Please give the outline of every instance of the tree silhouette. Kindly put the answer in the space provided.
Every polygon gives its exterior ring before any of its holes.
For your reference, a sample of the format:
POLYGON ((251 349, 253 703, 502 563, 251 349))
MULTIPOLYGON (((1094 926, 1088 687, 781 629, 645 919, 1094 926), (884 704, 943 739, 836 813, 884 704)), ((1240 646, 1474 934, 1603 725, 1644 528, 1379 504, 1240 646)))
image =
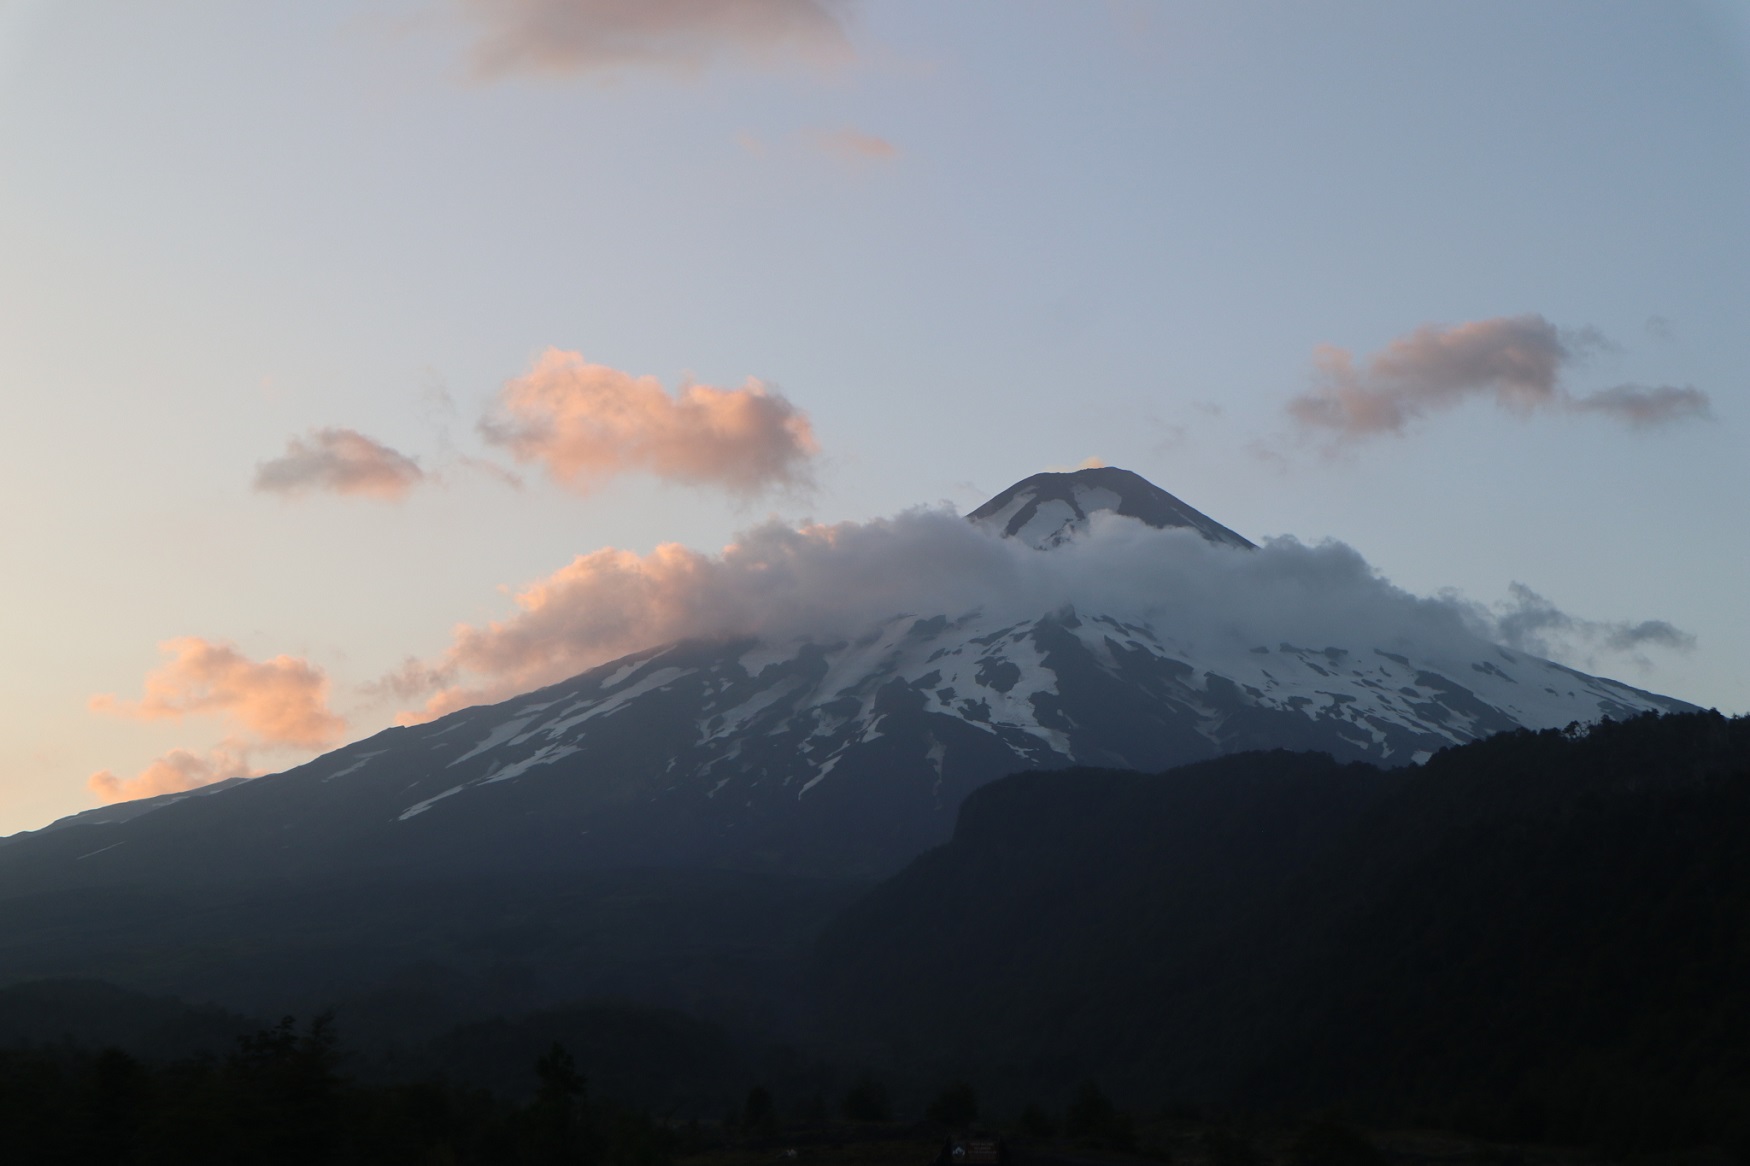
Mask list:
POLYGON ((750 1089, 743 1108, 742 1126, 748 1133, 763 1136, 774 1136, 778 1129, 777 1111, 771 1092, 764 1087, 757 1085, 750 1089))
POLYGON ((965 1125, 977 1119, 979 1111, 977 1096, 973 1087, 965 1082, 957 1082, 946 1086, 927 1108, 925 1117, 931 1122, 951 1126, 965 1125))
POLYGON ((556 1166, 590 1162, 586 1079, 577 1071, 573 1057, 556 1041, 537 1061, 535 1069, 540 1085, 526 1115, 525 1142, 531 1161, 556 1166))
POLYGON ((891 1105, 887 1089, 866 1072, 857 1079, 841 1102, 841 1111, 846 1118, 855 1121, 877 1122, 890 1120, 892 1115, 891 1105))

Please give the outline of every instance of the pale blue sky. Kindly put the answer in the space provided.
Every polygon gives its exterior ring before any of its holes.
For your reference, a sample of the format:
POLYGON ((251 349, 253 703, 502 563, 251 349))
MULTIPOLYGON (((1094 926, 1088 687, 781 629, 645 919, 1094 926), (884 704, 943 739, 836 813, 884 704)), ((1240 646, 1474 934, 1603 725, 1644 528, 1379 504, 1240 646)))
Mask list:
POLYGON ((837 64, 725 54, 692 75, 659 68, 470 80, 468 54, 481 32, 452 0, 263 5, 235 0, 0 0, 0 644, 0 833, 95 804, 85 778, 100 768, 131 775, 172 746, 207 749, 228 731, 211 717, 141 723, 92 713, 93 693, 134 697, 174 636, 230 640, 254 660, 289 653, 325 670, 355 736, 385 725, 396 710, 357 691, 407 658, 435 659, 457 625, 505 616, 514 590, 601 546, 718 548, 760 518, 863 519, 946 499, 964 510, 1025 474, 1094 456, 1138 471, 1245 535, 1343 539, 1404 588, 1497 602, 1517 580, 1588 620, 1665 619, 1696 636, 1695 650, 1568 661, 1658 691, 1740 713, 1750 700, 1750 21, 1740 3, 1241 3, 877 0, 839 7, 853 54, 837 64), (631 474, 581 498, 527 470, 519 492, 458 458, 504 458, 474 428, 492 396, 550 346, 635 374, 733 387, 757 376, 808 414, 821 447, 813 491, 746 500, 631 474), (1574 397, 1622 384, 1693 386, 1711 397, 1712 416, 1644 429, 1558 409, 1520 417, 1477 399, 1328 456, 1294 429, 1285 405, 1310 387, 1319 344, 1369 355, 1416 328, 1531 314, 1611 340, 1563 372, 1574 397), (324 425, 358 429, 444 475, 399 503, 321 495, 282 500, 250 489, 256 466, 324 425), (831 147, 845 129, 884 140, 892 156, 857 156, 831 147))

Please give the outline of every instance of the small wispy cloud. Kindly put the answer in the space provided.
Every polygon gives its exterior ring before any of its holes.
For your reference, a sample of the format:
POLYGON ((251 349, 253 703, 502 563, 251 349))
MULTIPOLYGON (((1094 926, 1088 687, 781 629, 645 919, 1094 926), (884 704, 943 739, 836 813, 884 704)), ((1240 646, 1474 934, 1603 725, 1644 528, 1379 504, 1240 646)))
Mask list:
POLYGON ((167 794, 185 792, 231 778, 259 776, 261 772, 251 764, 246 746, 239 742, 229 741, 202 753, 178 747, 155 759, 136 775, 125 779, 107 769, 94 773, 87 780, 87 788, 105 803, 114 803, 167 794))
POLYGON ((426 478, 417 461, 355 430, 330 426, 289 439, 285 453, 258 465, 254 483, 255 490, 289 496, 318 492, 369 497, 398 502, 426 478))
POLYGON ((840 67, 854 56, 845 28, 846 0, 463 0, 463 10, 480 31, 471 56, 474 76, 489 81, 519 74, 553 77, 608 76, 644 69, 693 76, 723 62, 765 69, 840 67))
POLYGON ((1684 419, 1706 419, 1712 417, 1710 397, 1692 386, 1646 386, 1625 384, 1573 399, 1571 406, 1576 412, 1595 412, 1638 428, 1652 427, 1684 419))
POLYGON ((130 702, 105 693, 92 697, 89 703, 93 711, 140 720, 178 720, 191 715, 219 715, 259 743, 315 749, 332 745, 346 727, 345 719, 327 709, 329 682, 323 671, 300 657, 281 655, 262 661, 251 660, 231 643, 190 636, 164 642, 159 649, 171 658, 146 676, 142 698, 130 702))
POLYGON ((1361 365, 1346 348, 1322 345, 1313 356, 1321 384, 1290 402, 1287 410, 1299 424, 1350 439, 1403 431, 1407 423, 1432 411, 1450 408, 1469 398, 1483 396, 1514 412, 1527 412, 1556 400, 1559 369, 1570 354, 1557 328, 1542 316, 1529 315, 1476 321, 1447 328, 1427 324, 1394 341, 1361 365))
POLYGON ((901 150, 888 139, 846 125, 838 129, 817 131, 807 136, 809 143, 818 151, 837 160, 850 163, 889 162, 899 158, 901 150))
POLYGON ((679 484, 719 486, 742 496, 807 484, 818 447, 806 414, 776 390, 752 378, 735 390, 688 382, 671 396, 654 377, 640 377, 585 360, 579 353, 548 349, 527 375, 507 383, 479 428, 486 441, 507 450, 518 462, 538 464, 558 483, 585 494, 614 476, 638 471, 679 484))
POLYGON ((889 139, 852 126, 842 126, 834 129, 816 128, 798 130, 769 139, 745 130, 736 133, 732 140, 749 157, 760 161, 804 155, 827 159, 849 169, 861 169, 886 165, 898 160, 904 151, 889 139))
POLYGON ((399 703, 405 704, 419 700, 452 684, 457 676, 455 666, 446 663, 430 664, 409 656, 397 668, 382 676, 359 686, 360 693, 372 702, 399 703))
POLYGON ((1550 658, 1589 659, 1597 650, 1629 656, 1644 666, 1647 661, 1639 654, 1648 647, 1687 653, 1695 647, 1696 637, 1664 620, 1620 621, 1599 621, 1571 615, 1521 582, 1511 583, 1507 601, 1496 605, 1489 615, 1494 637, 1509 647, 1550 658))
POLYGON ((159 645, 169 659, 145 677, 143 696, 131 702, 106 693, 95 696, 88 702, 93 711, 138 720, 176 720, 203 715, 220 717, 233 731, 216 746, 203 752, 179 747, 159 757, 128 779, 104 769, 88 777, 87 787, 106 803, 190 790, 229 778, 258 776, 262 771, 251 763, 254 750, 321 749, 334 745, 348 724, 328 708, 329 681, 323 671, 301 658, 283 655, 260 661, 251 660, 229 642, 184 636, 159 645))
POLYGON ((1401 435, 1413 421, 1476 398, 1521 416, 1542 410, 1598 414, 1642 428, 1711 415, 1708 395, 1691 387, 1625 385, 1584 396, 1572 396, 1561 384, 1563 371, 1593 352, 1614 350, 1614 345, 1594 329, 1562 330, 1538 313, 1474 321, 1452 326, 1423 325, 1361 362, 1348 349, 1327 345, 1314 352, 1317 386, 1289 401, 1287 411, 1303 432, 1323 434, 1344 443, 1382 435, 1401 435))

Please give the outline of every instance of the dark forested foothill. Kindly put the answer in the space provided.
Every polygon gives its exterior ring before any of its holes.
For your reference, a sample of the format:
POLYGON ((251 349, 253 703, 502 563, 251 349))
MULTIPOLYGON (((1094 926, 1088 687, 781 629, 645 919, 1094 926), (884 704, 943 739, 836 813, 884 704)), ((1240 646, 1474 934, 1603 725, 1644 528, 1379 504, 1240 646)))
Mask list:
POLYGON ((1566 1140, 1629 1150, 1714 1143, 1750 1148, 1750 721, 1703 713, 1607 722, 1591 731, 1514 732, 1438 754, 1421 769, 1388 773, 1307 753, 1232 755, 1156 776, 1090 770, 1017 775, 972 794, 951 843, 923 857, 833 921, 819 947, 833 1038, 939 1079, 971 1078, 995 1098, 1070 1097, 1079 1078, 1096 1077, 1129 1105, 1181 1100, 1293 1112, 1337 1105, 1372 1118, 1466 1128, 1500 1138, 1566 1140))

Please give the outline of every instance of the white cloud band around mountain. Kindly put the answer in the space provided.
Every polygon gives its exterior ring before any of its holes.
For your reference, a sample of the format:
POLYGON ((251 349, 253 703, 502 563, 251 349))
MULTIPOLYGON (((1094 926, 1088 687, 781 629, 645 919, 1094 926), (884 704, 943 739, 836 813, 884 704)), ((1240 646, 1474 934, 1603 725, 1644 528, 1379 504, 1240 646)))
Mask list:
MULTIPOLYGON (((1251 551, 1212 545, 1188 530, 1160 531, 1117 516, 1098 515, 1086 538, 1045 553, 997 536, 945 510, 913 510, 885 520, 794 528, 773 522, 752 528, 717 555, 666 544, 646 555, 610 548, 586 554, 517 593, 514 612, 499 621, 459 628, 449 649, 436 661, 412 661, 379 686, 405 700, 430 692, 422 708, 402 714, 414 722, 551 683, 634 651, 688 638, 853 639, 896 615, 985 613, 1023 619, 1071 605, 1080 611, 1141 619, 1196 658, 1198 644, 1273 646, 1285 641, 1316 647, 1414 645, 1419 655, 1473 660, 1482 644, 1514 637, 1534 650, 1622 650, 1587 621, 1529 623, 1523 606, 1501 613, 1451 597, 1419 598, 1389 583, 1354 550, 1334 541, 1310 547, 1291 538, 1274 539, 1251 551)), ((1660 637, 1648 634, 1634 646, 1660 646, 1660 637)))

